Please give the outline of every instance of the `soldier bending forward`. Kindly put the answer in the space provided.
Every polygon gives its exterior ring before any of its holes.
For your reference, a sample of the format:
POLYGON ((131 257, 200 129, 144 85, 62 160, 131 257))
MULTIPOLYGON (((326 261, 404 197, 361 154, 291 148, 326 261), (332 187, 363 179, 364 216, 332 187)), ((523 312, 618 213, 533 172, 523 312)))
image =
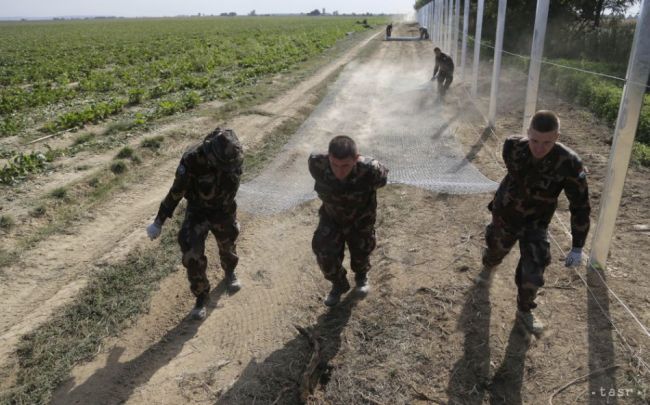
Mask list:
POLYGON ((563 189, 570 203, 572 243, 572 249, 564 261, 567 267, 581 265, 582 251, 590 226, 590 207, 585 167, 575 152, 557 141, 560 133, 560 120, 552 111, 538 111, 531 119, 527 137, 510 137, 504 143, 503 158, 507 168, 507 173, 488 207, 492 214, 492 220, 485 232, 486 246, 482 259, 484 268, 476 281, 489 284, 494 269, 519 240, 520 258, 515 275, 515 280, 518 290, 517 303, 518 309, 517 316, 531 333, 538 335, 543 331, 543 325, 534 315, 532 311, 537 305, 535 301, 538 289, 544 285, 544 272, 551 260, 547 229, 557 206, 559 195, 563 189))
POLYGON ((239 187, 243 160, 242 148, 234 130, 217 128, 200 143, 193 146, 183 155, 176 171, 175 179, 169 192, 162 202, 154 222, 147 227, 147 234, 153 240, 159 236, 165 220, 171 217, 176 207, 184 196, 188 202, 185 217, 178 236, 178 240, 182 253, 182 263, 186 268, 191 290, 196 298, 196 304, 190 315, 195 319, 202 320, 206 315, 206 304, 209 297, 210 285, 206 274, 207 260, 205 253, 205 241, 209 232, 215 236, 218 246, 221 266, 225 272, 225 278, 228 288, 231 293, 239 290, 241 286, 235 274, 238 258, 236 251, 236 240, 239 234, 239 225, 236 218, 236 204, 235 197, 239 187))
POLYGON ((319 212, 319 223, 312 240, 312 247, 317 259, 318 264, 326 279, 332 282, 332 287, 323 304, 334 307, 340 300, 341 295, 350 289, 343 263, 345 244, 347 243, 350 253, 352 270, 355 274, 357 292, 365 296, 369 290, 367 274, 371 267, 369 257, 376 246, 375 228, 377 201, 376 190, 386 185, 388 169, 372 158, 360 156, 355 142, 347 136, 336 136, 330 141, 328 154, 313 154, 309 157, 308 164, 310 172, 315 181, 315 190, 322 202, 319 212))

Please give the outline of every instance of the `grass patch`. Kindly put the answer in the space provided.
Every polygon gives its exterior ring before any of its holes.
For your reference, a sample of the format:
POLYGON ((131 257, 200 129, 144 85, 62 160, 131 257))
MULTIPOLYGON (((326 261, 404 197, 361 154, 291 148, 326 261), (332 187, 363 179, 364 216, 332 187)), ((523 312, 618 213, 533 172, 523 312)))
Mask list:
POLYGON ((119 133, 128 131, 138 126, 138 125, 135 121, 127 120, 123 120, 115 122, 109 124, 103 134, 104 136, 111 135, 119 133))
POLYGON ((0 403, 22 404, 47 403, 51 400, 53 391, 69 374, 73 366, 78 362, 92 358, 98 351, 104 338, 116 335, 131 323, 128 322, 147 309, 150 297, 158 282, 175 270, 178 262, 176 235, 183 215, 177 215, 169 230, 163 233, 160 246, 131 252, 124 262, 109 266, 93 278, 74 303, 66 307, 55 317, 24 338, 17 351, 19 367, 15 385, 0 395, 0 403))
POLYGON ((115 162, 114 162, 110 165, 110 169, 113 174, 119 175, 124 173, 129 169, 124 161, 119 160, 115 162))
POLYGON ((643 144, 641 143, 635 142, 633 148, 632 154, 632 158, 633 162, 642 166, 650 167, 650 145, 643 144))
POLYGON ((119 151, 115 158, 118 159, 127 159, 131 158, 134 154, 134 150, 130 147, 126 146, 119 151))
POLYGON ((57 199, 62 200, 66 199, 67 197, 67 189, 64 187, 58 187, 50 192, 50 196, 57 199))
POLYGON ((142 140, 140 146, 144 148, 148 148, 152 150, 157 150, 161 147, 164 140, 164 136, 154 136, 156 137, 146 138, 142 140))
POLYGON ((18 253, 15 251, 11 251, 1 248, 0 249, 0 276, 4 275, 3 271, 2 273, 2 268, 7 267, 13 264, 17 261, 18 257, 18 253))
POLYGON ((0 217, 0 230, 7 232, 14 228, 15 224, 15 222, 12 216, 8 215, 3 215, 1 216, 0 217))
POLYGON ((73 143, 73 146, 77 146, 85 144, 91 141, 95 137, 95 133, 88 132, 82 134, 77 137, 73 143))
POLYGON ((34 208, 29 211, 29 215, 34 218, 39 218, 45 215, 47 211, 47 209, 45 205, 42 204, 34 208))

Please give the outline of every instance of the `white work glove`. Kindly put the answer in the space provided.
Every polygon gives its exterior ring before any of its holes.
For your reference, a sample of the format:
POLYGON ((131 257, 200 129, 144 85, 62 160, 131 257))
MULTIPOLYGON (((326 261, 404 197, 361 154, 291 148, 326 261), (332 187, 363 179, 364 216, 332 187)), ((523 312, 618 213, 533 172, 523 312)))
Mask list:
POLYGON ((565 266, 568 267, 576 267, 581 265, 582 261, 582 248, 572 248, 572 249, 567 256, 565 260, 565 266))
POLYGON ((159 237, 161 233, 162 229, 162 225, 158 221, 154 221, 153 223, 147 226, 146 230, 147 234, 151 241, 159 237))

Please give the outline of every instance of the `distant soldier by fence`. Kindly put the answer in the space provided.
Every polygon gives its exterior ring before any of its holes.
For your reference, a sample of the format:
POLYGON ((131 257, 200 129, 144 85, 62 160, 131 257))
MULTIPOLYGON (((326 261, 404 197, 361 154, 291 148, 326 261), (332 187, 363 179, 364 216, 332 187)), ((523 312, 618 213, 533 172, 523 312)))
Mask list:
POLYGON ((454 64, 451 57, 442 52, 440 48, 436 47, 434 48, 435 60, 435 64, 432 78, 431 80, 437 79, 438 87, 438 98, 440 101, 444 100, 445 95, 453 80, 454 64))

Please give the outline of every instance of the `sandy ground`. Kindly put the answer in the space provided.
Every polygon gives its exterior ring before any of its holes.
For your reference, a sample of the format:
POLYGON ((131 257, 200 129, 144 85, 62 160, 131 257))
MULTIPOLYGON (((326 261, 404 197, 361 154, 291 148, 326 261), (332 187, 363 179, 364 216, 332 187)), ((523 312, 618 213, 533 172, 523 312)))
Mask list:
MULTIPOLYGON (((540 292, 538 313, 548 326, 540 340, 528 336, 515 321, 514 269, 519 255, 514 251, 501 266, 490 289, 474 285, 472 280, 480 270, 480 256, 490 194, 450 195, 403 184, 392 184, 379 192, 378 231, 379 245, 372 259, 372 292, 364 301, 350 293, 336 309, 328 310, 320 303, 328 288, 311 256, 310 239, 317 222, 318 202, 312 200, 280 213, 264 214, 242 211, 239 272, 245 287, 235 295, 226 295, 219 271, 210 271, 214 288, 208 318, 200 324, 185 318, 193 303, 182 269, 164 280, 152 299, 151 310, 120 336, 107 342, 93 360, 78 366, 55 395, 54 404, 97 403, 166 404, 191 403, 246 404, 297 404, 298 385, 312 348, 292 325, 301 325, 320 337, 322 349, 321 377, 310 402, 339 404, 490 403, 534 404, 547 403, 643 403, 648 398, 649 374, 640 361, 650 362, 650 341, 593 271, 564 269, 561 261, 570 244, 562 224, 568 224, 568 206, 563 202, 551 227, 553 261, 546 274, 546 287, 540 292), (615 329, 605 318, 613 318, 615 329)), ((72 235, 53 236, 22 256, 27 268, 10 269, 2 297, 2 338, 5 358, 18 337, 45 319, 63 302, 68 302, 98 260, 109 255, 114 261, 123 256, 112 249, 146 243, 143 229, 170 184, 159 179, 168 178, 184 145, 177 145, 152 170, 151 182, 127 188, 106 212, 96 215, 72 235), (36 260, 50 254, 47 266, 36 260), (73 247, 85 241, 83 252, 73 247), (22 300, 35 300, 26 309, 22 300), (39 294, 23 293, 37 288, 39 294)), ((482 85, 478 108, 467 100, 461 84, 455 83, 445 104, 431 108, 464 153, 464 165, 474 165, 487 177, 498 182, 504 173, 499 157, 503 136, 520 132, 525 77, 508 70, 502 76, 502 93, 496 135, 484 130, 481 114, 490 86, 482 85)), ((650 284, 644 270, 650 262, 647 233, 632 231, 632 226, 649 222, 649 170, 631 167, 608 268, 601 276, 644 325, 650 324, 650 284)), ((543 92, 538 107, 556 109, 563 120, 563 141, 576 150, 590 169, 591 196, 596 219, 612 131, 587 113, 543 92)), ((432 46, 427 42, 382 42, 364 63, 390 66, 395 71, 422 71, 426 83, 431 70, 432 46)), ((310 89, 319 82, 317 76, 266 106, 276 117, 291 114, 309 101, 310 89)), ((260 116, 235 121, 245 143, 254 134, 269 123, 260 116)), ((378 108, 358 116, 361 124, 387 120, 378 108)), ((385 94, 406 98, 415 95, 396 86, 383 89, 385 94)), ((212 269, 216 268, 216 246, 210 239, 207 250, 212 269)), ((214 122, 196 123, 190 132, 198 134, 214 122)), ((398 26, 397 32, 409 36, 414 27, 398 26)), ((367 82, 350 80, 347 86, 369 86, 367 82)), ((335 66, 352 61, 351 53, 335 66)), ((379 151, 370 138, 365 145, 379 151)))

